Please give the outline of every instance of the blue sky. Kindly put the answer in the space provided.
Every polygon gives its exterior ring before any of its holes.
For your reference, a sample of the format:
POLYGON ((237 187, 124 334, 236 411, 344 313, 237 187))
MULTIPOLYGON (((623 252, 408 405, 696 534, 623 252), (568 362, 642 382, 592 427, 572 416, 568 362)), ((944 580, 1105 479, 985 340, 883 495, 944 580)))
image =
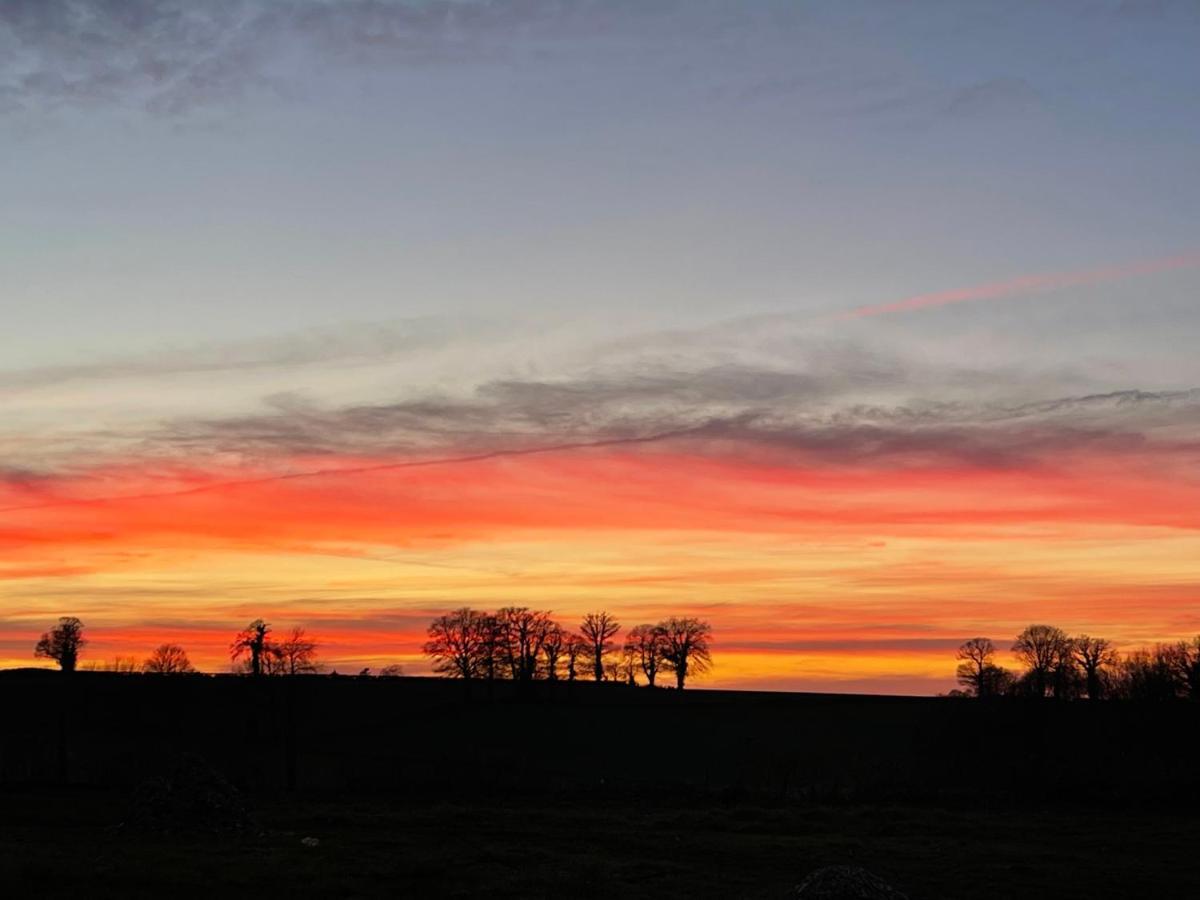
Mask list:
POLYGON ((0 45, 18 50, 0 63, 5 157, 2 219, 9 366, 186 343, 425 316, 594 318, 616 312, 632 327, 770 311, 834 309, 1006 277, 1163 256, 1194 249, 1200 199, 1193 158, 1200 141, 1200 67, 1195 58, 1200 12, 1190 3, 935 4, 637 3, 138 3, 11 4, 0 23, 0 45))

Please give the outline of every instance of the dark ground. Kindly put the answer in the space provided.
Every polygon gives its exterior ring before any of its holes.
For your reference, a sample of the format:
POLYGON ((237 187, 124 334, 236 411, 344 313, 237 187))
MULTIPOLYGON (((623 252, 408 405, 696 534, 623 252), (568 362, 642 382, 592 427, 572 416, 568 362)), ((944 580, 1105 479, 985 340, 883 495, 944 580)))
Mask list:
POLYGON ((302 678, 259 684, 238 678, 158 678, 81 673, 73 678, 0 672, 5 727, 0 733, 0 897, 241 897, 786 897, 813 868, 846 863, 866 866, 914 898, 1200 897, 1200 709, 1190 705, 972 703, 952 700, 648 691, 602 684, 521 695, 511 685, 465 698, 462 685, 421 679, 302 678), (157 830, 138 823, 138 784, 176 764, 183 754, 202 757, 240 790, 253 820, 245 831, 157 830))
POLYGON ((3 794, 5 813, 0 830, 0 884, 6 897, 360 897, 785 898, 808 871, 828 864, 862 864, 914 898, 1002 898, 1195 897, 1200 889, 1200 827, 1195 816, 1051 809, 977 811, 873 804, 768 806, 714 802, 647 804, 564 797, 552 802, 411 803, 401 797, 269 800, 257 809, 261 834, 250 837, 162 837, 112 828, 124 798, 110 792, 3 794), (317 848, 301 845, 303 836, 321 840, 317 848))

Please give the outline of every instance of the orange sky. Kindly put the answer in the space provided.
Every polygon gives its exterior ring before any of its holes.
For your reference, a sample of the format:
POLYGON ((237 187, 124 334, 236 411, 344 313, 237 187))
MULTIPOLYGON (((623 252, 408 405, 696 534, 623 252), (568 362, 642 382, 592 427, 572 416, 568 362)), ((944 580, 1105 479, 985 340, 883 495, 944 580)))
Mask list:
POLYGON ((1195 561, 1200 555, 1200 482, 1188 468, 1189 448, 1130 452, 1082 447, 1018 465, 915 460, 848 463, 778 453, 760 445, 699 441, 684 437, 632 447, 582 448, 408 467, 409 460, 335 457, 276 460, 270 467, 121 465, 7 487, 0 537, 0 665, 29 665, 35 637, 59 614, 79 615, 89 627, 88 659, 145 654, 162 640, 180 641, 203 669, 225 670, 230 634, 258 615, 281 627, 303 624, 320 640, 325 659, 345 671, 399 661, 415 674, 426 670, 418 650, 428 618, 451 606, 528 605, 552 610, 567 625, 591 608, 609 608, 628 626, 676 612, 704 616, 715 626, 714 685, 929 692, 950 687, 955 645, 978 632, 1003 642, 1027 623, 1042 620, 1136 644, 1200 631, 1195 561))

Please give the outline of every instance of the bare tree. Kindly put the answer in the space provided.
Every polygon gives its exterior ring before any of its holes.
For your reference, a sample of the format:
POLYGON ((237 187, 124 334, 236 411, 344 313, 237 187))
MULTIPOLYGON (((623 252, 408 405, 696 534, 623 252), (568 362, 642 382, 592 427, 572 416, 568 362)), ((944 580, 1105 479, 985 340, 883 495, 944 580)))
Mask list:
POLYGON ((1102 697, 1108 672, 1120 662, 1119 655, 1108 639, 1082 634, 1073 639, 1071 644, 1075 660, 1084 673, 1085 688, 1088 699, 1097 700, 1102 697))
POLYGON ((135 657, 130 655, 114 655, 111 659, 102 662, 90 661, 83 666, 84 671, 100 672, 116 674, 134 674, 142 671, 141 666, 135 657))
POLYGON ((543 668, 546 679, 552 681, 558 680, 561 660, 566 650, 567 636, 561 627, 556 623, 551 622, 545 633, 541 647, 544 661, 543 668))
POLYGON ((142 665, 142 670, 147 673, 160 674, 175 674, 192 673, 196 671, 189 659, 183 647, 174 643, 163 643, 157 647, 142 665))
POLYGON ((498 611, 496 617, 499 626, 501 655, 514 681, 528 682, 535 678, 546 635, 553 624, 547 613, 535 611, 525 607, 505 607, 498 611))
POLYGON ((277 645, 277 652, 283 674, 291 675, 317 673, 322 667, 317 660, 317 644, 307 636, 305 629, 301 627, 294 627, 287 639, 277 645))
POLYGON ((79 654, 87 642, 83 635, 83 624, 77 617, 61 617, 56 626, 42 635, 35 647, 34 657, 54 660, 63 672, 70 673, 76 671, 79 654))
POLYGON ((236 635, 230 646, 231 657, 235 662, 247 657, 250 674, 256 677, 267 673, 273 664, 273 645, 269 642, 270 626, 263 619, 256 619, 236 635))
POLYGON ((604 672, 606 680, 615 683, 620 683, 623 679, 623 671, 620 661, 610 660, 605 663, 604 672))
POLYGON ((694 618, 673 618, 664 621, 658 626, 663 632, 664 648, 662 656, 663 668, 676 674, 677 689, 684 689, 686 678, 691 674, 698 674, 708 671, 711 665, 710 643, 713 629, 707 622, 694 618))
POLYGON ((287 671, 280 645, 273 641, 268 641, 263 650, 261 658, 262 673, 269 676, 279 676, 287 674, 287 671))
POLYGON ((453 677, 468 679, 479 675, 480 651, 484 639, 483 614, 466 607, 441 616, 433 621, 427 630, 427 639, 423 649, 424 653, 433 658, 433 668, 435 672, 453 677))
POLYGON ((990 677, 990 669, 994 668, 995 647, 990 639, 983 637, 976 637, 968 640, 959 646, 955 657, 960 661, 956 671, 957 680, 967 692, 978 698, 987 698, 995 680, 990 677))
POLYGON ((619 665, 619 679, 631 686, 637 686, 637 673, 640 667, 637 649, 626 643, 622 649, 619 665))
POLYGON ((988 665, 983 672, 983 684, 986 697, 999 697, 1011 694, 1015 680, 1013 673, 1003 667, 996 665, 988 665))
POLYGON ((498 617, 493 614, 485 613, 480 615, 476 624, 477 650, 474 668, 476 677, 483 677, 490 684, 501 676, 504 653, 504 634, 498 617))
POLYGON ((613 639, 620 630, 620 623, 606 611, 587 614, 580 626, 580 633, 587 643, 593 662, 593 676, 597 682, 605 680, 605 658, 614 648, 613 639))
POLYGON ((1174 672, 1188 698, 1192 700, 1200 700, 1200 634, 1189 641, 1181 641, 1171 647, 1167 657, 1174 672))
POLYGON ((577 680, 579 660, 587 653, 588 643, 584 638, 576 633, 571 632, 566 634, 564 641, 564 654, 566 662, 566 671, 568 683, 577 680))
POLYGON ((662 664, 665 645, 665 635, 662 626, 643 624, 631 629, 626 638, 626 653, 632 652, 640 669, 645 676, 650 687, 654 687, 658 672, 662 664))
POLYGON ((1050 683, 1052 696, 1056 699, 1068 700, 1077 698, 1084 689, 1084 682, 1075 656, 1074 645, 1074 639, 1068 636, 1066 640, 1059 647, 1051 673, 1050 683))
POLYGON ((1017 636, 1012 647, 1013 654, 1026 665, 1029 686, 1034 696, 1045 697, 1049 689, 1060 690, 1061 679, 1058 675, 1065 661, 1071 658, 1071 640, 1065 632, 1054 626, 1036 624, 1029 626, 1017 636))
POLYGON ((1140 701, 1159 701, 1175 699, 1178 695, 1179 683, 1173 664, 1171 647, 1159 644, 1151 650, 1141 649, 1130 651, 1116 668, 1115 693, 1125 699, 1140 701))

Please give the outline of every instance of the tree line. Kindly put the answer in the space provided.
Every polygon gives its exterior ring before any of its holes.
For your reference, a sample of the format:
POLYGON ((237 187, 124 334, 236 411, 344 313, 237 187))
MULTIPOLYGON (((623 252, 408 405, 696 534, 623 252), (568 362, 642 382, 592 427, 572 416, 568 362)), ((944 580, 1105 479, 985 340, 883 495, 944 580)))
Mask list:
POLYGON ((1120 653, 1108 639, 1084 634, 1072 635, 1052 625, 1037 624, 1026 627, 1014 640, 1010 650, 1024 668, 1015 672, 996 664, 996 646, 986 637, 973 637, 958 647, 957 681, 963 688, 951 694, 985 699, 1005 696, 1051 698, 1063 700, 1092 699, 1168 700, 1182 697, 1200 701, 1200 637, 1120 653))
MULTIPOLYGON (((318 658, 318 645, 303 627, 294 627, 281 639, 276 639, 271 624, 257 618, 236 634, 229 647, 234 672, 254 676, 314 674, 323 671, 324 667, 318 658)), ((76 617, 61 617, 56 625, 42 635, 35 646, 34 657, 53 660, 64 672, 75 672, 84 646, 88 643, 84 635, 84 624, 76 617)), ((140 662, 134 657, 117 657, 101 667, 106 671, 122 673, 175 674, 188 674, 197 672, 183 647, 176 643, 162 643, 140 662)), ((379 674, 384 677, 402 675, 402 666, 390 665, 382 668, 379 674)), ((370 670, 365 669, 358 674, 366 676, 370 670)))
MULTIPOLYGON (((587 613, 574 631, 566 628, 545 611, 511 605, 492 612, 463 607, 433 619, 422 651, 431 658, 434 672, 449 677, 482 681, 587 680, 656 685, 660 676, 673 676, 676 687, 683 690, 688 678, 712 668, 710 623, 693 617, 671 617, 654 624, 636 624, 620 643, 621 624, 607 611, 587 613)), ((990 638, 974 637, 961 644, 956 652, 958 689, 950 694, 980 698, 1029 697, 1061 699, 1200 700, 1200 637, 1120 653, 1109 639, 1084 634, 1072 635, 1055 626, 1035 623, 1016 636, 1009 650, 1024 667, 1016 672, 997 664, 997 648, 990 638)), ((236 633, 228 649, 234 671, 254 677, 319 673, 323 670, 316 643, 302 626, 293 628, 279 639, 266 621, 258 618, 236 633)), ((34 656, 54 660, 64 672, 74 672, 86 642, 83 623, 77 617, 63 617, 36 643, 34 656)), ((140 662, 135 657, 119 657, 106 667, 109 671, 175 675, 197 672, 182 645, 164 642, 140 662)), ((401 675, 401 667, 393 664, 379 671, 382 676, 401 675)))
POLYGON ((437 617, 428 627, 424 653, 431 658, 434 671, 447 677, 488 681, 505 680, 520 682, 588 679, 638 684, 640 678, 653 688, 660 674, 673 675, 677 689, 683 689, 689 676, 710 670, 712 627, 705 621, 690 617, 671 617, 654 624, 640 624, 628 630, 623 645, 617 642, 621 624, 607 611, 587 613, 574 631, 565 628, 544 611, 512 606, 490 612, 464 607, 437 617))
MULTIPOLYGON (((629 630, 622 645, 616 642, 622 625, 607 610, 586 614, 575 631, 563 627, 546 612, 520 607, 505 607, 493 612, 462 608, 437 617, 429 626, 423 649, 437 674, 466 679, 527 681, 588 679, 636 684, 642 679, 653 688, 661 672, 674 677, 677 688, 682 689, 689 677, 711 669, 711 625, 693 617, 671 617, 654 624, 640 624, 629 630)), ((235 672, 254 677, 318 673, 324 668, 318 657, 318 645, 302 627, 295 627, 280 640, 265 620, 257 618, 236 634, 228 648, 235 672)), ((83 623, 77 617, 63 617, 36 643, 34 656, 53 660, 65 672, 74 672, 86 642, 83 623)), ((162 674, 196 673, 182 645, 164 642, 140 663, 135 657, 117 657, 104 668, 114 672, 162 674)), ((403 674, 399 665, 383 667, 382 676, 403 674)))

